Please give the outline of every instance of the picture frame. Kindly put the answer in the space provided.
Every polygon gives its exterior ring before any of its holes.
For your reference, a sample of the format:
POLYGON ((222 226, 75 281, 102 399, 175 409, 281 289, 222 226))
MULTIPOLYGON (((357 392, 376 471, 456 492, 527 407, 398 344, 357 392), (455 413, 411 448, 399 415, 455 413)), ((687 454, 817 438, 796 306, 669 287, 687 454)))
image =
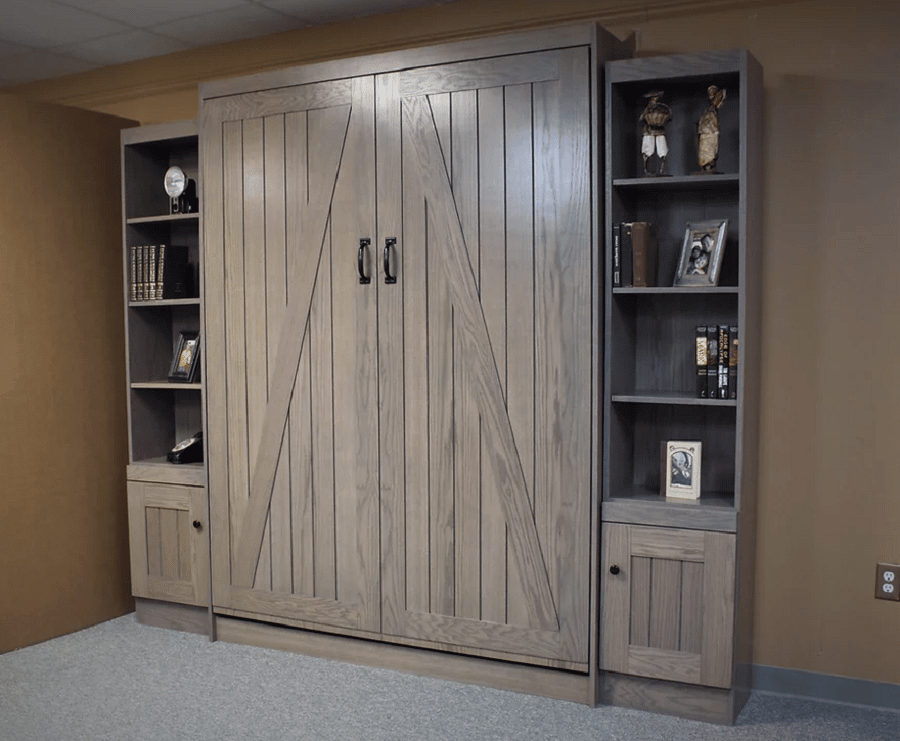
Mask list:
POLYGON ((177 340, 168 377, 169 381, 187 383, 192 383, 196 381, 199 367, 200 345, 200 339, 199 332, 187 331, 181 331, 177 340))
POLYGON ((686 230, 675 275, 674 286, 717 286, 721 267, 722 255, 728 227, 728 219, 691 222, 686 225, 686 230))
POLYGON ((665 497, 689 500, 696 500, 700 498, 701 480, 702 443, 698 441, 667 441, 663 443, 662 470, 662 493, 665 497))

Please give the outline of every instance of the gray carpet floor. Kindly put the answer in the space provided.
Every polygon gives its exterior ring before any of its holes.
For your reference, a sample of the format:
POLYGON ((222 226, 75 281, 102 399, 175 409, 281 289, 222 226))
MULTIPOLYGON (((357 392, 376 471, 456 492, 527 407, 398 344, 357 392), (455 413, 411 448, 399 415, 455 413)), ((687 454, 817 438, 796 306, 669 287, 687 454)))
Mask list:
POLYGON ((900 737, 900 713, 755 692, 734 727, 724 727, 611 707, 594 707, 460 684, 270 650, 209 641, 206 637, 142 626, 130 614, 77 633, 0 656, 0 740, 5 741, 279 741, 480 740, 704 741, 711 740, 820 741, 897 741, 900 737))

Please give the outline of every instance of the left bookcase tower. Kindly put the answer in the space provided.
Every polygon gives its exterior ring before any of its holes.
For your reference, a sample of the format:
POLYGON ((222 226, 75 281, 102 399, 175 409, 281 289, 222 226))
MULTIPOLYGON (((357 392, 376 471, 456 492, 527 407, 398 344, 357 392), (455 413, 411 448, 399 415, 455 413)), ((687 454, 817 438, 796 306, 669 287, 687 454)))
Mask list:
MULTIPOLYGON (((207 606, 208 602, 208 549, 205 463, 201 462, 170 463, 166 455, 177 445, 203 431, 204 409, 203 379, 200 215, 195 203, 174 205, 163 184, 168 170, 176 165, 195 188, 199 186, 198 126, 191 120, 122 130, 123 245, 129 449, 128 494, 133 595, 138 599, 138 616, 165 611, 167 605, 207 606), (159 255, 186 255, 186 265, 178 272, 177 298, 159 298, 151 288, 166 271, 156 271, 159 255), (184 338, 193 339, 200 372, 171 381, 174 356, 184 338)), ((205 630, 203 616, 183 610, 165 618, 168 625, 181 614, 187 629, 205 630)))

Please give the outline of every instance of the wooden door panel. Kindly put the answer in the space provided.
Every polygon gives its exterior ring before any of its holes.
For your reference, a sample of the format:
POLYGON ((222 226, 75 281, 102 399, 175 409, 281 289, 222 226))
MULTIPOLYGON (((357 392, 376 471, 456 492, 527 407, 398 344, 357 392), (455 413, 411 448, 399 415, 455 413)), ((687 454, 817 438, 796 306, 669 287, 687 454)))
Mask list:
MULTIPOLYGON (((588 118, 580 116, 587 80, 587 53, 570 51, 540 57, 532 83, 520 84, 528 59, 507 60, 509 85, 477 89, 481 80, 465 81, 466 65, 446 72, 438 94, 402 98, 403 228, 400 253, 403 288, 403 351, 391 362, 382 359, 383 372, 404 378, 405 481, 393 477, 384 508, 404 527, 395 543, 384 544, 385 631, 500 651, 515 645, 509 635, 522 638, 515 653, 575 662, 588 660, 590 445, 583 432, 590 429, 590 328, 591 324, 589 170, 575 161, 590 149, 588 118), (586 200, 577 214, 566 204, 570 198, 586 200), (576 145, 554 143, 552 137, 577 139, 576 145), (575 338, 586 346, 583 351, 568 346, 575 338), (553 301, 538 297, 539 291, 551 292, 553 301), (534 197, 540 187, 554 195, 534 197)), ((387 127, 393 113, 386 109, 380 125, 387 127)))
POLYGON ((206 234, 221 237, 225 252, 224 269, 207 271, 208 303, 215 314, 221 301, 221 326, 214 321, 206 342, 222 346, 218 384, 228 389, 219 407, 210 407, 211 426, 223 421, 228 431, 223 447, 210 446, 210 473, 226 466, 227 476, 212 493, 215 517, 231 524, 215 541, 217 563, 228 567, 217 576, 216 602, 224 607, 370 630, 378 630, 377 424, 375 286, 360 286, 356 280, 356 252, 359 238, 374 231, 374 89, 371 77, 339 84, 334 95, 288 95, 280 107, 268 100, 260 117, 252 95, 240 105, 224 105, 225 113, 245 112, 245 120, 206 123, 223 141, 220 181, 222 234, 213 225, 206 234), (347 87, 352 105, 285 111, 289 103, 339 100, 347 87))
POLYGON ((731 675, 735 537, 726 533, 644 527, 607 523, 603 526, 601 650, 601 668, 626 674, 719 687, 730 687, 731 675))

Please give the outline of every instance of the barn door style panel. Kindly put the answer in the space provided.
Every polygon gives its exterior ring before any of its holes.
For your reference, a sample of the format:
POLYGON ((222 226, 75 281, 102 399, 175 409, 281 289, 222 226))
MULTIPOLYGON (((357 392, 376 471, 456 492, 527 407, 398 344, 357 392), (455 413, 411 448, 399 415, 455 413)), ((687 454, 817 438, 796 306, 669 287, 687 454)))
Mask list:
POLYGON ((735 549, 734 534, 607 523, 603 527, 603 571, 601 668, 619 673, 724 688, 731 685, 735 549))
POLYGON ((590 581, 591 275, 589 56, 584 48, 426 67, 383 76, 378 79, 379 239, 397 238, 390 255, 398 283, 381 286, 379 314, 382 460, 383 631, 388 634, 542 663, 587 669, 590 581))
POLYGON ((366 282, 374 265, 370 244, 375 236, 375 197, 374 80, 368 77, 230 97, 205 103, 203 119, 207 328, 209 464, 212 523, 214 606, 347 628, 374 631, 380 627, 378 508, 378 426, 376 357, 377 281, 366 282))

